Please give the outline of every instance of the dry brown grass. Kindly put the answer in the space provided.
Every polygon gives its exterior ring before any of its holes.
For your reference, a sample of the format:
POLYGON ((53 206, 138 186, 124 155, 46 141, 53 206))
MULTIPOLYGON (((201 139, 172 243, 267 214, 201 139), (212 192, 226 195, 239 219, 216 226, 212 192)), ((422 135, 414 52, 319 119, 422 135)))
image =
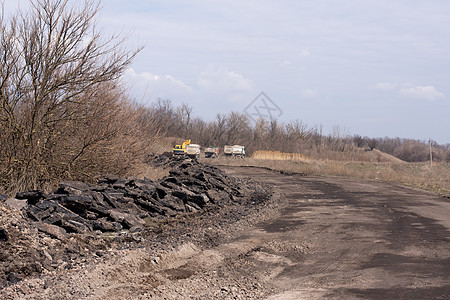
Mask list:
POLYGON ((333 151, 329 149, 325 146, 311 149, 307 149, 302 152, 304 155, 315 160, 327 160, 347 162, 361 162, 384 163, 403 163, 403 161, 391 155, 382 152, 376 149, 371 150, 362 148, 353 147, 344 151, 333 151))
POLYGON ((157 140, 156 140, 152 146, 153 150, 154 148, 154 153, 172 152, 173 147, 178 144, 183 144, 181 143, 185 140, 184 139, 173 137, 162 137, 157 140))
POLYGON ((424 163, 387 162, 380 163, 376 162, 354 162, 330 160, 315 160, 311 159, 299 160, 285 160, 263 159, 257 155, 258 159, 253 157, 242 159, 237 159, 221 157, 216 160, 208 160, 208 162, 218 165, 237 166, 249 166, 262 167, 285 172, 303 173, 308 175, 331 176, 343 176, 375 180, 390 182, 427 190, 447 195, 450 195, 450 164, 446 163, 440 163, 431 165, 424 163))
MULTIPOLYGON (((157 180, 169 175, 169 169, 167 168, 154 166, 153 164, 147 162, 147 159, 144 159, 141 157, 140 161, 136 162, 137 163, 131 165, 126 175, 126 176, 139 178, 140 179, 147 178, 153 180, 157 180)), ((148 139, 145 141, 149 144, 146 150, 145 155, 151 155, 158 154, 166 152, 171 152, 174 145, 181 142, 179 138, 169 137, 160 137, 152 139, 148 139)))
POLYGON ((285 153, 277 151, 257 151, 253 153, 251 157, 254 159, 270 160, 283 161, 284 161, 307 162, 312 160, 299 153, 285 153))
POLYGON ((133 166, 133 168, 130 173, 131 176, 134 177, 141 179, 147 178, 151 180, 157 180, 169 175, 169 170, 165 168, 153 166, 145 163, 141 163, 143 164, 138 164, 133 166))

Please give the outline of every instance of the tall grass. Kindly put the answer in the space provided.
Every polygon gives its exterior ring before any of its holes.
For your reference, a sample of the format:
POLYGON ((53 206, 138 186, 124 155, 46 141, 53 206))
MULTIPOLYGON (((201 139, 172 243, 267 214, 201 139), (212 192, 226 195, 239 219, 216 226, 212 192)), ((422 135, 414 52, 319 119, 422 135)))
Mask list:
POLYGON ((299 153, 285 153, 278 151, 256 151, 250 156, 254 159, 270 160, 285 161, 289 161, 306 162, 310 160, 305 156, 299 153))

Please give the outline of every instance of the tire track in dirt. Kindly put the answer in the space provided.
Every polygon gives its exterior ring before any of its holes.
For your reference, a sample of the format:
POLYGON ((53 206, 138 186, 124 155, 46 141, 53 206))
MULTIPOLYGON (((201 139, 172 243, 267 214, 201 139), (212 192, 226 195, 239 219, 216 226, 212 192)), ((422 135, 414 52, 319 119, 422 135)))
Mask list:
MULTIPOLYGON (((275 172, 253 168, 225 168, 229 173, 268 182, 275 185, 283 194, 286 204, 278 217, 261 223, 255 228, 263 232, 286 249, 293 245, 302 243, 308 245, 308 252, 296 256, 290 251, 270 251, 274 255, 283 256, 290 259, 290 263, 283 266, 283 270, 274 277, 267 280, 267 284, 271 284, 284 291, 279 293, 275 293, 268 299, 382 299, 391 298, 402 299, 437 298, 446 299, 450 297, 450 286, 446 280, 450 275, 450 218, 450 202, 437 195, 422 191, 379 182, 337 177, 309 177, 294 175, 281 175, 275 172)), ((258 272, 256 264, 251 271, 258 272)))
POLYGON ((157 266, 153 266, 153 276, 159 273, 160 282, 146 295, 160 299, 233 299, 237 298, 258 299, 390 299, 449 298, 450 288, 447 279, 450 275, 450 233, 445 221, 450 212, 450 204, 435 195, 384 183, 336 177, 327 178, 284 175, 271 171, 252 168, 225 168, 228 173, 269 183, 275 186, 281 193, 279 205, 270 218, 263 220, 234 233, 229 242, 207 249, 202 249, 185 245, 186 249, 181 249, 160 260, 157 266))

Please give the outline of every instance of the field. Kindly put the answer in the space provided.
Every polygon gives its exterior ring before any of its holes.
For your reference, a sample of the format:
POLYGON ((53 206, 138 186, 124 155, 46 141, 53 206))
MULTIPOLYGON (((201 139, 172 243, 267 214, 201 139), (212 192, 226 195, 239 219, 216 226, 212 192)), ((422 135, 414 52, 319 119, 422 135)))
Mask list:
POLYGON ((332 176, 344 176, 390 182, 440 193, 450 197, 450 164, 448 163, 412 163, 407 163, 379 151, 370 151, 364 156, 360 156, 360 161, 321 159, 316 159, 304 156, 300 154, 294 154, 266 151, 257 151, 251 157, 243 159, 235 159, 222 157, 216 160, 208 160, 208 162, 218 165, 235 166, 250 166, 268 168, 274 170, 286 172, 303 173, 307 175, 332 176))

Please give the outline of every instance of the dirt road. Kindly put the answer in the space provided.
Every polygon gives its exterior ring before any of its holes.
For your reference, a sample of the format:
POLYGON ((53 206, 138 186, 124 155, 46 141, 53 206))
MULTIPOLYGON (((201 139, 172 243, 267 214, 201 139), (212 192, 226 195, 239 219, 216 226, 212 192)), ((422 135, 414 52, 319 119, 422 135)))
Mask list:
POLYGON ((324 178, 281 175, 270 171, 252 168, 227 168, 228 173, 273 183, 281 192, 286 202, 277 217, 258 224, 239 239, 257 240, 261 245, 241 258, 240 268, 243 275, 257 275, 263 281, 282 290, 268 299, 312 299, 317 298, 360 299, 450 299, 450 203, 448 199, 424 192, 379 182, 342 178, 324 178))
MULTIPOLYGON (((196 241, 184 243, 170 251, 158 254, 146 248, 124 249, 101 263, 53 278, 26 281, 21 285, 30 286, 31 291, 20 299, 264 299, 450 299, 450 200, 430 193, 379 182, 337 177, 315 177, 282 174, 258 168, 234 167, 221 167, 230 174, 268 183, 277 191, 271 203, 265 204, 260 211, 228 227, 218 226, 210 217, 204 221, 206 228, 200 230, 200 224, 191 226, 193 233, 203 230, 209 233, 207 242, 196 241)), ((232 210, 222 210, 220 218, 226 217, 232 210)))

